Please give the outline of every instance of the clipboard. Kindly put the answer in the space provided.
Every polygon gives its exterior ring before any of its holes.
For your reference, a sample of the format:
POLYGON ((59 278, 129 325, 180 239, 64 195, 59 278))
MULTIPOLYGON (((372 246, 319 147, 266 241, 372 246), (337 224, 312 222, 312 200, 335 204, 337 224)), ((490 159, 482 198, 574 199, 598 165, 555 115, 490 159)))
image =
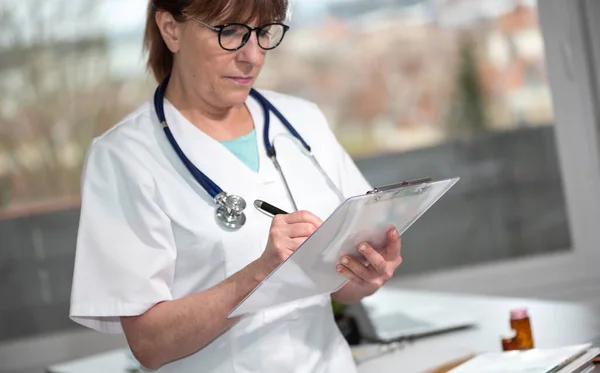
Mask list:
POLYGON ((343 255, 347 255, 363 260, 356 248, 362 242, 368 242, 375 248, 384 246, 386 238, 386 232, 395 226, 401 235, 458 182, 459 177, 437 181, 422 179, 376 188, 364 194, 346 199, 303 244, 245 297, 229 314, 228 319, 257 312, 313 296, 333 293, 345 285, 349 280, 336 272, 336 266, 343 255))

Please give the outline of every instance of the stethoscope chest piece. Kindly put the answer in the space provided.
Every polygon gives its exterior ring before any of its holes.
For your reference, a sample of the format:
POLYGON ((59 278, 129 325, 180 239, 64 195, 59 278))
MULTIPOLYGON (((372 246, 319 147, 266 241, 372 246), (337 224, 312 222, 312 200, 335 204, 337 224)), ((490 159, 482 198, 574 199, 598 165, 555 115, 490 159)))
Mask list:
POLYGON ((238 230, 246 223, 246 217, 243 211, 246 209, 246 202, 242 197, 234 195, 229 195, 223 191, 215 197, 215 201, 218 206, 216 213, 216 219, 223 227, 232 230, 238 230))

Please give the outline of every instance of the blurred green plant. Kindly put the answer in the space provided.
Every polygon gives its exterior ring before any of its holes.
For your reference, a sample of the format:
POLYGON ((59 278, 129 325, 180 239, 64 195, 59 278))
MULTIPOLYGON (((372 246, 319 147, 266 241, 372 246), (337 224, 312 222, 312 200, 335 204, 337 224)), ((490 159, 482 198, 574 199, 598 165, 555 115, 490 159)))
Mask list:
POLYGON ((332 299, 331 301, 332 303, 332 307, 334 315, 334 316, 339 317, 343 316, 345 311, 347 308, 347 306, 336 301, 332 299))
POLYGON ((476 43, 473 36, 466 34, 461 38, 460 48, 459 61, 456 73, 456 79, 454 95, 450 107, 446 123, 448 133, 452 137, 470 138, 478 133, 485 131, 488 127, 487 106, 486 95, 478 66, 476 43))
POLYGON ((10 196, 11 186, 10 180, 7 175, 0 175, 0 209, 8 204, 10 200, 10 196))

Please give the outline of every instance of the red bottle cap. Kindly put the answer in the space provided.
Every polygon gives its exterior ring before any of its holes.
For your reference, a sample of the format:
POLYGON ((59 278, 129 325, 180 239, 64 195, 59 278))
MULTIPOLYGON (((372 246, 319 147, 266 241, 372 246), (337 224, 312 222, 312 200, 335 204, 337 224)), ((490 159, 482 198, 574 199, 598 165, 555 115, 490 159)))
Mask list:
POLYGON ((516 310, 512 310, 510 314, 511 319, 516 320, 523 319, 528 317, 527 309, 514 309, 516 310))

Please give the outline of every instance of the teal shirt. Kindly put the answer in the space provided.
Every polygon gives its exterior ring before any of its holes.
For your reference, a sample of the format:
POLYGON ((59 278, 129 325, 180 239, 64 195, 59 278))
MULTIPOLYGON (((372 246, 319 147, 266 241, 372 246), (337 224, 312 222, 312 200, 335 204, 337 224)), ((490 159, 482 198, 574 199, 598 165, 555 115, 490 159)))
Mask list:
POLYGON ((224 146, 236 156, 254 172, 258 172, 259 168, 259 157, 256 136, 256 130, 253 129, 250 133, 230 141, 221 142, 224 146))

